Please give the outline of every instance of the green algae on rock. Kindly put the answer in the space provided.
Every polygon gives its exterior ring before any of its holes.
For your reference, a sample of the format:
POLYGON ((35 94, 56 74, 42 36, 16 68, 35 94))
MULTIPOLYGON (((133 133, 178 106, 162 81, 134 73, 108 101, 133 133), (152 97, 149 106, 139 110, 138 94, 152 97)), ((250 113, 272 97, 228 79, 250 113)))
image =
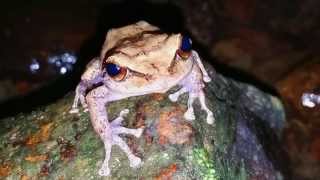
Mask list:
MULTIPOLYGON (((228 79, 219 74, 214 74, 214 69, 208 65, 208 73, 215 79, 205 87, 208 107, 214 112, 216 122, 214 126, 206 123, 206 114, 202 112, 199 102, 194 103, 196 117, 195 121, 186 121, 182 115, 186 108, 187 95, 182 95, 177 102, 173 103, 167 97, 175 88, 164 94, 155 94, 133 97, 111 103, 108 107, 108 112, 111 119, 117 116, 123 108, 128 108, 130 112, 123 122, 126 127, 131 128, 145 127, 143 134, 139 139, 126 135, 125 139, 133 152, 143 160, 141 167, 134 169, 130 167, 127 157, 117 146, 113 147, 109 164, 111 168, 111 177, 100 177, 97 173, 104 157, 103 145, 91 126, 88 113, 82 112, 78 115, 68 114, 72 101, 72 95, 67 95, 55 103, 38 109, 28 114, 21 114, 1 120, 0 133, 0 177, 7 179, 33 178, 40 179, 159 179, 163 178, 180 179, 246 179, 250 177, 258 177, 262 179, 278 179, 282 171, 282 167, 277 163, 282 160, 278 158, 271 159, 269 155, 273 153, 272 148, 261 142, 275 140, 266 138, 257 133, 262 128, 253 121, 265 124, 272 118, 271 122, 284 123, 284 117, 282 107, 279 100, 251 86, 228 79), (256 114, 263 111, 263 114, 256 114)), ((269 133, 273 133, 280 128, 271 128, 269 133)))

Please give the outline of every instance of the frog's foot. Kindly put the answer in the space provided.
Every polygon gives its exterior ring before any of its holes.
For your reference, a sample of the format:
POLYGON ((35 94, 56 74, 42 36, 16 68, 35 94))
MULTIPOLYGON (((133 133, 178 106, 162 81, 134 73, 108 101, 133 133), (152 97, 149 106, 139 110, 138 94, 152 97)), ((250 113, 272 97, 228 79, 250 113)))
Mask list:
POLYGON ((193 109, 189 109, 184 113, 184 117, 185 119, 190 121, 195 120, 195 117, 193 109))
MULTIPOLYGON (((126 154, 129 160, 129 166, 133 168, 139 167, 140 166, 142 162, 141 159, 133 154, 128 146, 124 140, 114 131, 112 131, 111 136, 112 136, 111 139, 106 137, 107 138, 103 139, 105 146, 105 158, 101 168, 99 169, 98 174, 101 176, 109 176, 111 171, 108 165, 109 160, 111 155, 111 149, 112 145, 118 145, 126 154)), ((134 134, 140 136, 142 132, 140 128, 137 133, 134 134)), ((131 129, 129 130, 134 131, 134 129, 131 129)))
MULTIPOLYGON (((205 95, 202 89, 200 89, 196 91, 193 90, 189 91, 189 95, 188 99, 187 110, 184 115, 184 117, 185 119, 190 121, 195 119, 195 117, 193 105, 195 99, 198 98, 199 98, 200 103, 201 107, 202 110, 206 111, 207 115, 206 120, 208 124, 213 124, 215 120, 213 115, 212 111, 210 111, 205 102, 205 95)), ((174 94, 175 97, 175 94, 178 94, 185 91, 186 90, 180 90, 174 94)))
POLYGON ((187 92, 187 88, 183 87, 176 92, 172 94, 171 94, 168 96, 169 98, 172 102, 176 102, 178 100, 179 96, 186 92, 187 92))
MULTIPOLYGON (((111 125, 113 126, 109 126, 110 130, 105 130, 105 133, 101 133, 100 136, 103 141, 105 145, 105 158, 103 163, 102 166, 98 172, 99 176, 109 176, 110 174, 110 169, 108 165, 109 160, 111 155, 111 149, 112 145, 117 145, 124 151, 128 158, 130 167, 136 168, 137 167, 141 164, 141 159, 133 154, 132 152, 125 141, 118 135, 121 134, 128 134, 133 135, 137 137, 140 137, 143 132, 143 128, 133 129, 126 128, 119 125, 113 124, 111 125)), ((115 119, 117 120, 121 119, 119 117, 115 119)), ((123 112, 119 114, 121 115, 123 112)))
POLYGON ((75 114, 79 113, 79 109, 77 108, 71 108, 69 111, 70 114, 75 114))
POLYGON ((105 163, 105 161, 100 169, 99 168, 98 174, 101 176, 109 176, 111 171, 110 170, 107 164, 108 162, 105 163))
POLYGON ((123 121, 125 116, 129 113, 129 109, 126 109, 122 110, 119 114, 119 116, 110 123, 112 127, 113 126, 117 126, 121 125, 122 121, 123 121))
MULTIPOLYGON (((142 162, 140 158, 134 155, 130 149, 127 144, 119 135, 113 134, 112 141, 113 145, 117 145, 124 151, 127 156, 129 160, 129 163, 130 167, 134 168, 139 167, 139 166, 141 163, 142 162)), ((140 129, 129 129, 122 127, 123 129, 121 130, 126 130, 127 131, 125 132, 121 132, 124 133, 134 134, 137 137, 141 135, 142 134, 142 130, 140 129), (131 131, 128 131, 127 130, 130 130, 131 131), (135 131, 137 132, 134 132, 135 131)))
POLYGON ((108 164, 111 154, 111 149, 112 145, 118 145, 126 154, 129 160, 130 167, 138 167, 141 163, 141 159, 133 154, 130 149, 126 143, 119 135, 122 134, 126 134, 133 135, 139 138, 143 132, 143 128, 133 129, 126 128, 121 126, 121 123, 126 115, 129 113, 129 110, 127 109, 122 110, 117 118, 109 124, 108 116, 105 105, 110 101, 116 99, 116 98, 121 99, 121 96, 117 96, 114 94, 110 94, 106 86, 100 86, 90 91, 86 97, 89 107, 91 119, 92 124, 95 130, 99 135, 105 146, 105 158, 101 168, 98 173, 102 176, 107 176, 110 174, 110 170, 108 164))
POLYGON ((109 167, 108 164, 110 158, 111 152, 112 142, 110 136, 110 134, 106 135, 107 134, 101 135, 103 134, 99 134, 101 137, 104 143, 105 151, 105 158, 101 167, 98 172, 99 175, 102 176, 106 176, 110 175, 110 171, 111 172, 109 167))
POLYGON ((78 93, 76 92, 75 98, 74 99, 73 104, 70 111, 69 112, 69 113, 74 114, 79 113, 78 105, 79 101, 80 98, 78 93))
POLYGON ((214 124, 214 117, 212 111, 210 111, 205 102, 205 95, 203 89, 205 86, 201 79, 203 77, 201 76, 200 76, 196 73, 191 73, 180 85, 184 86, 177 92, 168 97, 174 100, 178 99, 178 96, 185 92, 188 92, 189 96, 188 97, 187 110, 184 115, 185 120, 194 120, 195 116, 193 106, 194 101, 197 97, 199 99, 201 107, 202 110, 206 111, 207 115, 206 120, 208 124, 214 124))
POLYGON ((203 81, 207 83, 210 82, 211 82, 211 78, 207 75, 205 76, 203 76, 203 81))
POLYGON ((189 120, 190 121, 195 119, 194 111, 193 107, 193 103, 196 97, 194 93, 189 93, 188 103, 187 106, 187 110, 184 115, 185 119, 189 120))
POLYGON ((104 139, 103 140, 105 144, 111 144, 109 145, 105 145, 106 153, 106 158, 103 164, 101 169, 99 170, 99 174, 103 176, 106 176, 110 174, 110 170, 108 166, 108 163, 111 151, 111 146, 114 145, 118 145, 126 154, 129 160, 129 165, 134 168, 139 166, 141 163, 141 159, 133 154, 130 149, 126 143, 119 135, 122 134, 126 134, 133 135, 138 138, 142 135, 143 131, 143 128, 133 129, 131 129, 121 126, 121 122, 123 121, 125 116, 129 113, 129 109, 125 109, 120 112, 118 117, 110 123, 110 135, 104 139))

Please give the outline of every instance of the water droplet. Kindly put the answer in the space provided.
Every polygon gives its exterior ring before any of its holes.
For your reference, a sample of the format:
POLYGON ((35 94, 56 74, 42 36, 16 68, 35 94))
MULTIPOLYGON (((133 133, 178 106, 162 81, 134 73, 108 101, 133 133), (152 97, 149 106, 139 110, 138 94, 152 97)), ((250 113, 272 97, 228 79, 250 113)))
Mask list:
POLYGON ((40 65, 37 59, 33 58, 31 64, 30 63, 29 68, 31 72, 32 73, 37 73, 40 69, 40 65))

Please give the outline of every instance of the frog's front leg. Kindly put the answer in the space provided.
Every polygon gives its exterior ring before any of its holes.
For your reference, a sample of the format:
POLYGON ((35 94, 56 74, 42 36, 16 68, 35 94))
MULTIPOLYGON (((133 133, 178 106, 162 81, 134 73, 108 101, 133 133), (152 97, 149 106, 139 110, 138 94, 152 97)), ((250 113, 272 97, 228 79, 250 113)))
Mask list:
POLYGON ((87 91, 91 88, 103 82, 103 77, 100 71, 100 62, 99 58, 94 58, 87 66, 86 70, 82 76, 81 75, 81 80, 79 84, 77 86, 75 92, 75 96, 73 104, 71 110, 68 112, 73 113, 78 113, 79 111, 78 106, 80 102, 84 109, 84 111, 87 111, 87 104, 85 98, 87 91))
POLYGON ((84 109, 84 111, 87 111, 87 104, 85 100, 85 95, 87 88, 88 90, 89 85, 88 83, 84 81, 80 81, 80 82, 77 86, 75 92, 75 97, 70 111, 68 112, 73 113, 78 113, 79 111, 78 106, 80 102, 81 104, 84 109))
POLYGON ((110 169, 108 165, 111 153, 111 149, 112 145, 117 145, 127 154, 129 161, 131 167, 137 167, 141 163, 141 159, 133 154, 129 148, 125 141, 124 142, 118 134, 128 134, 133 135, 139 138, 144 130, 142 128, 136 129, 129 129, 121 126, 121 122, 123 118, 129 111, 126 109, 120 112, 119 117, 114 120, 113 122, 109 123, 105 105, 110 101, 117 100, 121 99, 121 95, 112 94, 106 86, 101 86, 97 88, 90 91, 86 97, 86 101, 87 101, 91 119, 92 124, 96 132, 100 137, 104 144, 105 150, 105 158, 102 164, 102 166, 98 172, 102 176, 108 176, 110 173, 110 169))
MULTIPOLYGON (((214 122, 214 117, 212 111, 210 111, 206 104, 205 99, 205 94, 203 90, 205 86, 203 82, 204 80, 205 82, 204 76, 208 76, 206 78, 207 81, 211 79, 206 72, 199 58, 197 60, 201 63, 203 70, 201 70, 201 66, 197 66, 199 65, 198 63, 194 65, 191 71, 179 84, 182 88, 176 92, 172 94, 169 95, 169 99, 174 102, 177 101, 178 97, 182 94, 186 92, 188 92, 189 96, 188 99, 187 110, 184 115, 184 117, 188 120, 194 120, 195 118, 193 106, 194 100, 199 99, 201 107, 202 110, 206 111, 207 115, 206 119, 208 124, 213 124, 214 122)), ((191 60, 197 61, 194 59, 199 57, 196 54, 194 58, 192 55, 193 59, 191 60)))
POLYGON ((199 54, 195 51, 193 49, 191 57, 192 57, 192 58, 197 64, 200 69, 203 76, 203 81, 206 82, 210 82, 211 80, 211 79, 204 67, 204 66, 200 58, 199 54))

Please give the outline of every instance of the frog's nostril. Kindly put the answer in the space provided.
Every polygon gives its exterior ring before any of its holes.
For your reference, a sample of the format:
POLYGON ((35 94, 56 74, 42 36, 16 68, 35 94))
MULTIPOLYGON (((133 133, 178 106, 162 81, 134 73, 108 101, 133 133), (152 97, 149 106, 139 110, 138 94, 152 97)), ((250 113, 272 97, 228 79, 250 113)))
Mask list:
POLYGON ((126 77, 127 71, 126 69, 115 64, 111 63, 107 63, 105 66, 107 72, 109 76, 113 78, 115 80, 119 81, 123 80, 126 77))

